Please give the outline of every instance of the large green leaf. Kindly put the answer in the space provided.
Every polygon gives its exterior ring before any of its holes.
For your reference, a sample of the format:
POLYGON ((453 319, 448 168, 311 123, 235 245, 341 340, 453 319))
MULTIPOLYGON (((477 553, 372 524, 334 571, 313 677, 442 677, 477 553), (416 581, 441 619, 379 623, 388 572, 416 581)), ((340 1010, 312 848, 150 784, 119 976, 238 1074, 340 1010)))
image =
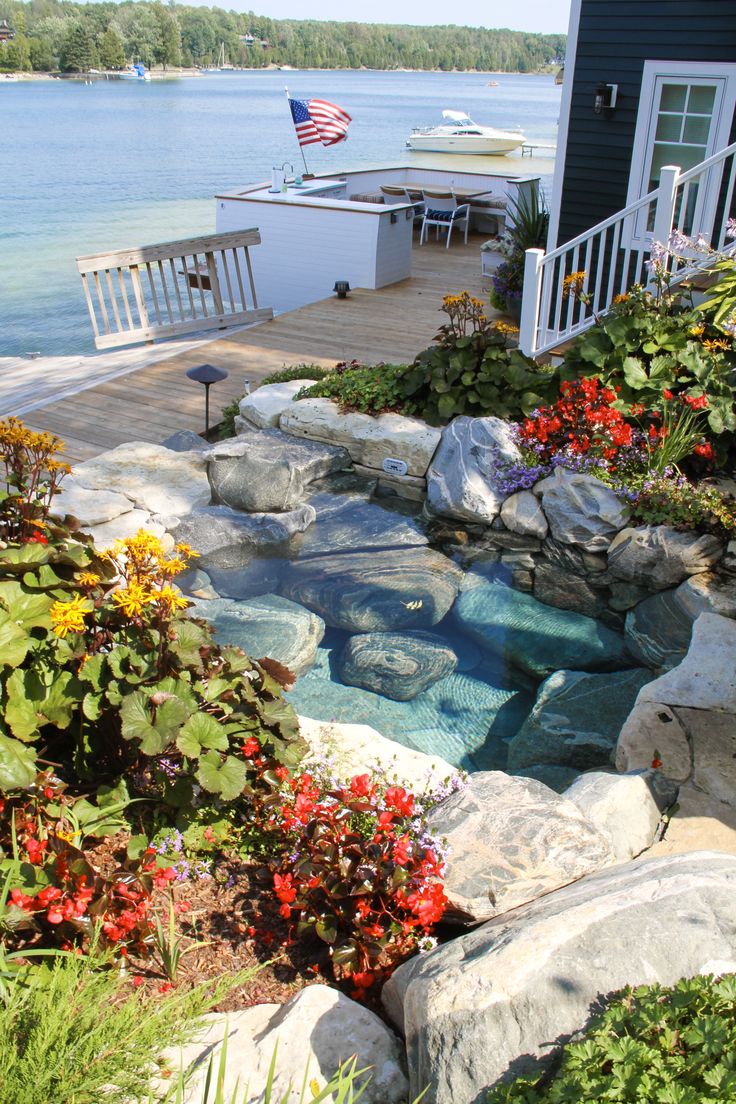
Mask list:
POLYGON ((138 742, 143 753, 147 755, 154 755, 161 754, 166 746, 166 741, 161 732, 157 730, 153 723, 149 697, 141 691, 136 691, 124 696, 120 709, 122 728, 122 735, 124 739, 138 742))
POLYGON ((223 800, 232 800, 243 791, 247 776, 247 769, 244 762, 232 756, 227 756, 223 761, 219 753, 213 750, 205 753, 200 759, 196 776, 202 787, 209 792, 219 794, 223 800))
POLYGON ((24 741, 33 737, 44 724, 51 724, 65 730, 70 724, 80 698, 81 686, 69 671, 45 672, 42 678, 37 671, 16 669, 6 682, 7 701, 5 711, 5 719, 16 737, 24 741))
POLYGON ((27 788, 32 785, 36 777, 37 771, 34 751, 16 739, 0 734, 0 791, 8 791, 27 788))
POLYGON ((51 595, 34 591, 29 591, 18 581, 11 579, 3 579, 0 583, 0 602, 15 622, 27 629, 38 627, 50 629, 51 623, 49 612, 56 599, 51 595))
POLYGON ((215 749, 219 751, 227 750, 229 742, 227 735, 223 728, 213 717, 206 713, 198 713, 189 718, 180 730, 176 742, 178 749, 186 756, 190 758, 197 758, 203 749, 215 749))
POLYGON ((28 634, 4 609, 0 608, 0 663, 10 667, 18 667, 25 658, 32 640, 28 634))
POLYGON ((175 623, 173 630, 173 638, 168 648, 179 660, 183 666, 193 668, 199 671, 202 667, 200 649, 212 643, 211 633, 207 630, 193 621, 186 618, 182 618, 175 623))

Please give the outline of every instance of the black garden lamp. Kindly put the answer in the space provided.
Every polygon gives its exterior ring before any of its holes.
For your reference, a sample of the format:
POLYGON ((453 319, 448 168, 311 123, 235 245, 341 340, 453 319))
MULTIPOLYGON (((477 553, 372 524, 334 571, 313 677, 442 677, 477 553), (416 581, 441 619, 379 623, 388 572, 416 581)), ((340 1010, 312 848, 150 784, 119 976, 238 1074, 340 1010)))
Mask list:
POLYGON ((227 371, 208 364, 204 364, 187 370, 186 375, 190 378, 204 385, 205 389, 205 436, 209 431, 209 390, 212 384, 225 379, 228 375, 227 371))
POLYGON ((334 287, 334 291, 339 299, 344 299, 350 290, 350 286, 348 280, 336 280, 334 287))

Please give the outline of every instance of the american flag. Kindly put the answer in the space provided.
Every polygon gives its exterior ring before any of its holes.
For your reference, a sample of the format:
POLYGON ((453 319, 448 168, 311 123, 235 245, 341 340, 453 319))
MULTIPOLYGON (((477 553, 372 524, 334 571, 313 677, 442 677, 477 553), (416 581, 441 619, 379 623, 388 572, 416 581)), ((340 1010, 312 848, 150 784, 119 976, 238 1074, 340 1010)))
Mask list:
POLYGON ((322 99, 299 100, 288 98, 297 136, 300 146, 321 142, 325 146, 333 145, 346 139, 351 116, 340 107, 322 99))

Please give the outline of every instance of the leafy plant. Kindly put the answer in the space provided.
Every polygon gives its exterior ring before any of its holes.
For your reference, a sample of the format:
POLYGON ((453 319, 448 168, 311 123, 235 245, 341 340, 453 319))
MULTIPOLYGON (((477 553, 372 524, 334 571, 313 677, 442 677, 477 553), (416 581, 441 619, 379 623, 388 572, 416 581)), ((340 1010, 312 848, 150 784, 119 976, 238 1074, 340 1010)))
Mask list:
POLYGON ((493 1088, 488 1097, 488 1104, 561 1104, 566 1101, 659 1102, 663 1104, 725 1104, 736 1099, 736 976, 732 974, 721 978, 710 976, 680 980, 673 988, 656 985, 628 988, 610 1002, 605 1012, 591 1024, 582 1040, 566 1045, 551 1072, 493 1088))
POLYGON ((550 213, 544 193, 538 187, 530 190, 520 190, 515 197, 509 197, 506 208, 510 213, 508 232, 517 251, 523 253, 530 248, 539 248, 546 244, 550 213))
POLYGON ((218 436, 221 440, 236 436, 235 419, 240 413, 240 399, 235 399, 221 408, 220 421, 218 427, 218 436))
POLYGON ((154 922, 153 943, 166 977, 173 983, 177 982, 179 967, 184 955, 205 946, 209 946, 211 941, 202 941, 196 940, 184 946, 183 937, 176 935, 176 917, 173 901, 170 896, 168 904, 168 926, 163 925, 160 917, 156 916, 154 922))
POLYGON ((332 370, 315 364, 300 363, 295 365, 285 367, 270 374, 263 378, 260 385, 283 383, 303 379, 320 380, 329 376, 332 370))
POLYGON ((684 529, 711 532, 732 540, 736 535, 736 502, 733 497, 705 484, 695 485, 684 477, 669 478, 654 474, 642 482, 631 498, 634 520, 640 524, 658 525, 662 524, 684 529))
POLYGON ((0 462, 4 468, 4 475, 0 479, 6 486, 0 490, 0 539, 20 543, 31 541, 46 543, 44 532, 53 498, 58 491, 63 476, 70 471, 69 465, 59 460, 58 453, 64 448, 60 439, 49 433, 36 433, 30 430, 17 418, 11 417, 0 422, 0 462))
POLYGON ((295 398, 323 397, 335 400, 343 410, 353 410, 373 415, 389 412, 414 413, 413 404, 408 400, 403 381, 408 370, 405 365, 381 365, 375 366, 362 366, 348 367, 343 371, 326 374, 320 382, 299 392, 295 398))

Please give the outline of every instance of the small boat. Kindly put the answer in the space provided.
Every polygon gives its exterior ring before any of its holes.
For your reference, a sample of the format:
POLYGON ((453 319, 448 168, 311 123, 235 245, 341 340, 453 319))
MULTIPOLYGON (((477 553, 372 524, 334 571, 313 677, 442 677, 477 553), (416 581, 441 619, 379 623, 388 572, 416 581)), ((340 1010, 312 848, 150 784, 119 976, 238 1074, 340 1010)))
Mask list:
POLYGON ((233 69, 232 65, 227 65, 225 62, 225 46, 223 40, 220 47, 217 63, 215 65, 204 67, 201 72, 208 73, 214 73, 223 71, 225 69, 233 69))
POLYGON ((521 146, 525 141, 524 135, 517 131, 505 131, 476 124, 466 113, 444 109, 442 116, 448 122, 434 127, 414 128, 406 143, 408 148, 420 152, 436 152, 466 154, 501 155, 509 153, 521 146))
POLYGON ((124 80, 151 81, 151 75, 146 69, 144 63, 134 63, 118 73, 118 78, 124 80))

